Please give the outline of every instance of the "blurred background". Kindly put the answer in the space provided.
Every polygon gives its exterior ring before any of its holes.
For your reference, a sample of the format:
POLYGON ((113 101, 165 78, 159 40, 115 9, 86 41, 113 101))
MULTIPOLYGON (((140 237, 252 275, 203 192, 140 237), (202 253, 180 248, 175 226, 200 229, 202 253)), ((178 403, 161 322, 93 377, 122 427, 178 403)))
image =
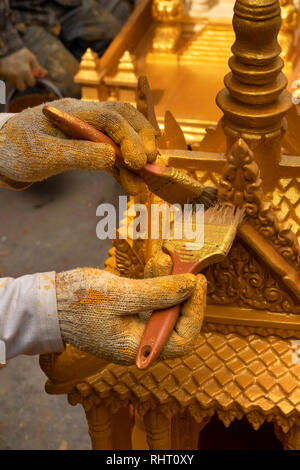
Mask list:
MULTIPOLYGON (((96 216, 96 209, 99 204, 108 201, 117 207, 119 194, 123 194, 122 189, 109 174, 102 172, 68 172, 35 185, 23 192, 0 189, 0 277, 16 277, 25 274, 55 270, 59 272, 77 267, 89 266, 103 268, 107 253, 111 246, 111 240, 100 241, 96 236, 96 225, 99 220, 96 216)), ((84 412, 81 406, 72 407, 68 404, 66 395, 48 396, 44 390, 46 377, 39 367, 38 357, 20 356, 11 360, 0 373, 0 449, 62 449, 90 449, 90 441, 84 412)))

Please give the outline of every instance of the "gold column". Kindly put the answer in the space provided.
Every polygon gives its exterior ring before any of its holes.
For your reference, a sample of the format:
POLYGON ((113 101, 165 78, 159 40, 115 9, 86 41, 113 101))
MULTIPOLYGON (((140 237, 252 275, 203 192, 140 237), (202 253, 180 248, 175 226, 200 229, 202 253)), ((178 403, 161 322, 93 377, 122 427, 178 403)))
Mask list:
POLYGON ((171 420, 166 417, 159 409, 153 409, 155 410, 150 410, 145 414, 144 419, 145 428, 147 436, 147 440, 150 450, 167 450, 171 449, 171 420))
POLYGON ((287 80, 282 70, 284 64, 280 54, 281 50, 277 38, 281 23, 280 7, 278 0, 237 0, 234 9, 233 23, 236 39, 232 49, 233 55, 229 60, 230 73, 225 76, 224 82, 226 87, 217 94, 217 104, 224 112, 223 126, 227 139, 227 150, 229 151, 236 140, 241 137, 245 140, 254 152, 254 156, 260 167, 265 191, 271 191, 278 174, 278 164, 281 151, 280 140, 285 129, 285 115, 292 105, 290 94, 286 90, 287 80))

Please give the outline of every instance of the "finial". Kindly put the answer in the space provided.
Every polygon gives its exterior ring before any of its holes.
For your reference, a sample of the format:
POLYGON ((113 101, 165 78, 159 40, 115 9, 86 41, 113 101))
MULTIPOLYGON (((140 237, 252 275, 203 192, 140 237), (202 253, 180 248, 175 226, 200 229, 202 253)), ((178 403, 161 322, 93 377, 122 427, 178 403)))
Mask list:
POLYGON ((135 64, 135 60, 134 55, 133 57, 127 49, 121 57, 118 62, 116 74, 112 76, 105 77, 105 83, 110 85, 114 85, 116 86, 120 84, 130 84, 136 86, 138 81, 137 78, 135 64))
POLYGON ((83 55, 79 66, 79 70, 75 77, 75 83, 84 83, 88 82, 92 83, 96 81, 98 84, 99 80, 97 71, 97 67, 98 57, 89 47, 83 55))
POLYGON ((283 62, 279 55, 281 51, 277 38, 281 23, 280 8, 278 0, 237 0, 234 7, 233 26, 236 38, 232 48, 233 55, 229 60, 230 73, 226 75, 224 81, 226 88, 220 91, 217 97, 217 104, 222 110, 224 114, 224 129, 227 134, 236 138, 244 134, 272 135, 277 134, 281 135, 283 127, 282 119, 292 104, 290 94, 286 91, 287 79, 282 72, 283 62))

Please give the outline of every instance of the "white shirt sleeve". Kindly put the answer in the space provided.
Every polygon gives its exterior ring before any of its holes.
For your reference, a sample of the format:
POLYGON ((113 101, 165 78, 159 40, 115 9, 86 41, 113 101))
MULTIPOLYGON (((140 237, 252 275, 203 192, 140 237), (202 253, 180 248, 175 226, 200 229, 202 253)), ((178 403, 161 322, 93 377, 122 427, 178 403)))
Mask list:
MULTIPOLYGON (((30 355, 63 351, 64 347, 61 336, 57 313, 56 293, 55 286, 55 272, 48 273, 40 273, 32 275, 26 275, 16 279, 10 278, 0 278, 0 340, 1 354, 4 346, 6 360, 10 359, 20 354, 26 354, 30 355)), ((10 113, 0 113, 0 129, 14 114, 10 113)))
POLYGON ((55 281, 55 272, 50 272, 46 273, 39 273, 31 275, 26 275, 16 279, 10 278, 0 278, 0 339, 4 344, 6 352, 6 360, 10 359, 18 355, 23 354, 30 355, 64 351, 64 347, 58 322, 55 281))
POLYGON ((15 113, 0 113, 0 131, 3 126, 11 117, 15 115, 15 113))

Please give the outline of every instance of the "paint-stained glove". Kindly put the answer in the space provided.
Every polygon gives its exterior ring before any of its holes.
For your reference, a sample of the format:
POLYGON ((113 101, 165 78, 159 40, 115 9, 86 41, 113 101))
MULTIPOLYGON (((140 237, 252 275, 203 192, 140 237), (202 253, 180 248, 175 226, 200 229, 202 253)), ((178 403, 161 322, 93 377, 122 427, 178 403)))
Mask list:
MULTIPOLYGON (((134 193, 136 183, 140 180, 134 175, 128 176, 129 172, 125 170, 120 173, 115 167, 115 153, 111 145, 78 140, 69 139, 42 114, 42 105, 25 110, 9 119, 0 132, 0 178, 10 186, 20 190, 34 182, 67 170, 83 169, 94 170, 108 170, 120 181, 128 192, 134 193)), ((62 100, 51 102, 51 104, 78 117, 107 134, 121 147, 124 159, 129 166, 134 169, 139 169, 156 158, 156 152, 155 132, 147 120, 132 106, 126 103, 110 102, 89 102, 67 98, 62 100)))
POLYGON ((196 276, 187 274, 139 280, 119 277, 105 271, 91 268, 78 269, 56 274, 56 283, 58 314, 63 341, 106 360, 112 362, 128 365, 135 363, 136 356, 141 338, 148 318, 153 310, 162 309, 186 301, 182 307, 181 314, 177 321, 175 328, 159 359, 166 359, 180 356, 190 351, 199 334, 203 319, 203 312, 206 300, 206 279, 203 275, 196 276))
POLYGON ((34 69, 37 76, 44 76, 47 72, 39 63, 35 55, 28 49, 25 47, 7 56, 0 58, 0 73, 1 77, 8 81, 12 86, 20 91, 24 91, 29 87, 33 87, 35 84, 35 80, 33 72, 34 69))

